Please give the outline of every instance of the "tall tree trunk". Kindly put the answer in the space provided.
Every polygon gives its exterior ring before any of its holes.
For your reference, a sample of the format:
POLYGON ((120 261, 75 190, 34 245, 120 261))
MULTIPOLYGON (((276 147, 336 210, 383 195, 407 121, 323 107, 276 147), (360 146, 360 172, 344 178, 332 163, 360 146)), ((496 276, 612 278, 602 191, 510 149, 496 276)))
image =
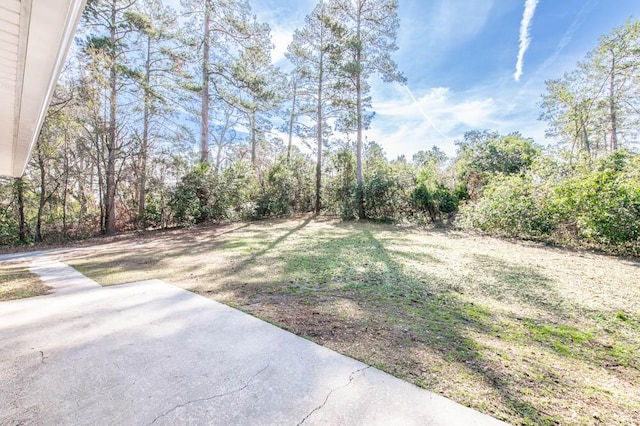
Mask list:
POLYGON ((357 130, 356 153, 356 163, 357 193, 358 218, 362 219, 366 218, 364 206, 364 186, 363 177, 362 154, 363 149, 362 132, 363 119, 362 102, 362 83, 361 79, 362 75, 361 64, 362 60, 361 34, 361 12, 359 8, 358 12, 357 31, 356 35, 358 44, 356 48, 356 66, 358 67, 356 71, 356 88, 357 130))
POLYGON ((69 183, 70 170, 69 169, 69 152, 68 145, 69 135, 65 129, 64 150, 64 183, 62 203, 62 220, 63 224, 62 231, 62 242, 66 241, 67 237, 67 203, 69 183))
POLYGON ((322 162, 323 138, 323 80, 324 76, 323 61, 323 52, 320 52, 319 61, 318 87, 317 90, 317 151, 316 174, 315 210, 315 214, 319 214, 321 209, 321 184, 322 162))
POLYGON ((252 110, 250 119, 251 133, 251 163, 254 170, 256 169, 256 150, 257 146, 256 129, 256 112, 252 110))
POLYGON ((96 161, 96 168, 98 184, 98 193, 100 217, 100 229, 101 233, 106 233, 105 224, 106 223, 105 216, 105 209, 104 202, 106 197, 105 196, 104 180, 102 166, 104 162, 104 154, 105 153, 101 152, 103 145, 102 136, 96 136, 96 140, 95 140, 97 156, 96 161))
POLYGON ((18 234, 20 243, 27 243, 26 226, 24 203, 24 182, 22 177, 20 177, 15 179, 14 183, 14 187, 16 192, 17 200, 18 214, 19 234, 18 234))
POLYGON ((210 0, 205 0, 204 32, 203 47, 202 80, 202 94, 201 117, 201 146, 200 161, 203 163, 208 161, 209 155, 209 131, 208 127, 209 113, 209 59, 210 33, 210 19, 211 9, 210 0))
POLYGON ((140 167, 138 213, 138 226, 141 230, 146 228, 145 212, 146 208, 146 191, 147 169, 147 163, 149 140, 150 101, 151 101, 150 85, 151 51, 151 36, 147 35, 147 54, 145 68, 144 108, 143 123, 143 131, 142 144, 140 152, 140 167))
POLYGON ((288 126, 288 136, 287 157, 287 161, 289 161, 291 152, 293 134, 293 130, 295 118, 295 111, 297 99, 297 81, 298 80, 294 79, 293 84, 293 92, 291 112, 290 114, 288 126))
POLYGON ((117 34, 116 7, 116 0, 113 0, 111 6, 111 20, 110 35, 113 45, 111 48, 111 58, 109 84, 110 97, 109 102, 109 129, 107 145, 107 160, 105 202, 105 219, 104 232, 108 235, 114 234, 116 230, 116 214, 115 207, 116 185, 116 155, 117 145, 116 141, 117 129, 116 113, 117 109, 117 82, 116 65, 117 53, 115 49, 115 43, 117 34))
POLYGON ((616 102, 615 97, 615 78, 616 62, 614 53, 612 51, 611 69, 609 89, 609 101, 611 133, 611 151, 614 152, 618 150, 617 122, 616 102))
POLYGON ((36 156, 38 165, 38 169, 40 174, 40 188, 39 201, 36 221, 35 234, 35 242, 42 242, 42 234, 41 230, 43 210, 46 203, 46 187, 45 164, 42 154, 41 150, 42 146, 39 138, 36 142, 36 156))

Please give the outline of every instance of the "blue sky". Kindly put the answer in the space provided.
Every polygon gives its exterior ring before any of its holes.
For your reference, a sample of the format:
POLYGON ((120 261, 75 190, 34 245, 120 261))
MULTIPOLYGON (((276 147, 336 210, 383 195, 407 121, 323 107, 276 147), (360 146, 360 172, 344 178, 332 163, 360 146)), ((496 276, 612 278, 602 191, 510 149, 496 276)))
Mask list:
MULTIPOLYGON (((366 136, 382 145, 390 159, 402 154, 410 159, 414 152, 436 145, 450 155, 455 155, 454 140, 461 138, 465 131, 473 129, 491 129, 506 133, 516 130, 544 145, 553 142, 544 138, 545 123, 538 121, 540 95, 544 92, 544 80, 560 77, 596 45, 599 36, 622 24, 630 17, 640 17, 640 0, 538 0, 530 25, 528 49, 524 52, 521 78, 517 82, 514 77, 520 46, 520 33, 526 0, 399 0, 400 27, 397 40, 399 49, 394 56, 401 70, 408 78, 408 89, 397 84, 390 85, 375 81, 372 90, 373 103, 376 116, 366 136)), ((275 46, 274 62, 284 66, 284 51, 295 28, 303 25, 305 15, 311 11, 317 2, 313 0, 249 0, 259 19, 270 23, 275 46)))

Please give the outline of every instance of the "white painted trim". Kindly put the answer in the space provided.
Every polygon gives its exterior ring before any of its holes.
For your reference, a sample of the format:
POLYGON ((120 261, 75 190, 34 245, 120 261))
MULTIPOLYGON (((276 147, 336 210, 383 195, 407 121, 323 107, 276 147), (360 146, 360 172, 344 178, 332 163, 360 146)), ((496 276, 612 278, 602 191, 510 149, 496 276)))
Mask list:
POLYGON ((21 107, 23 97, 24 81, 24 74, 27 55, 31 15, 32 0, 22 0, 20 6, 20 17, 18 47, 18 54, 16 68, 15 90, 14 109, 14 117, 13 142, 11 145, 11 169, 15 171, 16 165, 16 160, 18 140, 18 131, 20 127, 21 107))
MULTIPOLYGON (((86 3, 86 0, 69 0, 63 33, 61 38, 57 47, 57 53, 54 65, 51 70, 47 87, 33 133, 30 136, 28 155, 18 164, 14 163, 13 172, 13 177, 18 177, 23 175, 32 150, 38 137, 50 102, 69 49, 72 44, 74 35, 86 3)), ((35 2, 46 2, 51 0, 32 0, 35 2)))

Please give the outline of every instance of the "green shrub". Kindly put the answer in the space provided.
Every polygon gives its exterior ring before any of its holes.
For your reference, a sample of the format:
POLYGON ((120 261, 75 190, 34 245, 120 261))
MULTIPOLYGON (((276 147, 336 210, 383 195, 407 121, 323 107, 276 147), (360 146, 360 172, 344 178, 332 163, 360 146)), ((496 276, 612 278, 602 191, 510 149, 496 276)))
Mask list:
POLYGON ((436 222, 442 220, 443 216, 456 211, 458 207, 459 201, 455 193, 449 190, 444 184, 440 183, 430 186, 425 183, 419 183, 411 192, 410 197, 413 209, 417 212, 427 214, 431 222, 436 222))
POLYGON ((459 182, 466 186, 466 197, 459 199, 478 198, 483 186, 489 183, 494 175, 503 175, 524 174, 540 157, 542 150, 532 139, 525 138, 518 132, 502 135, 496 132, 484 131, 470 131, 465 133, 463 140, 456 142, 459 152, 452 167, 459 182))
POLYGON ((484 187, 481 197, 475 202, 468 202, 461 207, 458 223, 464 227, 507 236, 529 238, 548 234, 555 228, 545 209, 543 196, 530 178, 519 175, 496 175, 488 185, 484 187))
POLYGON ((13 245, 19 243, 18 234, 19 234, 17 221, 13 218, 5 215, 6 212, 0 212, 0 245, 13 245))
POLYGON ((364 171, 364 183, 362 188, 364 199, 366 217, 373 220, 387 222, 398 221, 406 217, 409 212, 409 191, 414 184, 415 178, 413 168, 405 161, 399 161, 387 162, 382 149, 376 143, 371 143, 365 152, 364 171))
POLYGON ((256 198, 259 191, 259 184, 253 171, 250 165, 245 162, 239 161, 233 163, 222 171, 218 179, 217 193, 215 200, 216 206, 214 210, 219 218, 228 220, 249 219, 256 216, 257 204, 256 198))
POLYGON ((578 238, 591 241, 604 246, 615 246, 640 239, 640 156, 632 155, 625 151, 619 151, 600 161, 592 168, 583 164, 576 168, 573 174, 558 183, 553 189, 549 209, 559 224, 574 224, 578 238))
POLYGON ((208 163, 201 163, 183 177, 174 190, 170 204, 174 212, 175 218, 179 225, 184 226, 190 226, 205 221, 211 217, 211 208, 210 199, 215 188, 215 178, 208 163))
POLYGON ((283 158, 279 160, 265 172, 265 177, 257 201, 255 213, 256 217, 287 216, 296 211, 310 211, 312 207, 314 185, 311 179, 312 175, 311 168, 305 158, 301 156, 295 156, 290 159, 283 158))
POLYGON ((458 225, 500 235, 524 238, 533 238, 575 245, 585 245, 619 253, 640 254, 640 155, 619 151, 595 162, 585 159, 573 164, 560 164, 548 158, 533 167, 524 175, 496 175, 483 190, 477 201, 466 203, 461 209, 458 225))
POLYGON ((362 189, 365 202, 365 210, 368 217, 375 220, 388 221, 395 219, 399 216, 397 194, 400 188, 397 187, 397 182, 388 167, 380 168, 367 175, 362 189))
POLYGON ((182 226, 188 226, 210 220, 216 221, 246 219, 255 217, 259 209, 261 198, 258 182, 250 165, 244 162, 235 162, 223 170, 217 175, 206 163, 197 166, 183 177, 173 192, 170 205, 174 213, 175 220, 182 226))
POLYGON ((323 204, 326 211, 331 214, 337 214, 344 220, 354 220, 357 216, 356 206, 355 202, 358 189, 356 182, 356 162, 355 157, 350 149, 344 148, 334 153, 330 154, 326 162, 327 166, 324 172, 325 184, 323 188, 323 204))
POLYGON ((157 228, 164 226, 164 219, 162 205, 156 198, 152 196, 148 196, 145 206, 144 217, 144 222, 148 227, 157 228))

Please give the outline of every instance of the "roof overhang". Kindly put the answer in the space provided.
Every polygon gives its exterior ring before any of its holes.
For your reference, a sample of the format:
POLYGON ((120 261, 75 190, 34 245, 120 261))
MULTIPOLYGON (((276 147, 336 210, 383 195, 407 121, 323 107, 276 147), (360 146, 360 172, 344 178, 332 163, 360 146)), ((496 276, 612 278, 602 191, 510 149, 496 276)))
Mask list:
POLYGON ((50 101, 85 4, 86 0, 0 0, 0 175, 18 177, 22 176, 43 122, 50 101))

